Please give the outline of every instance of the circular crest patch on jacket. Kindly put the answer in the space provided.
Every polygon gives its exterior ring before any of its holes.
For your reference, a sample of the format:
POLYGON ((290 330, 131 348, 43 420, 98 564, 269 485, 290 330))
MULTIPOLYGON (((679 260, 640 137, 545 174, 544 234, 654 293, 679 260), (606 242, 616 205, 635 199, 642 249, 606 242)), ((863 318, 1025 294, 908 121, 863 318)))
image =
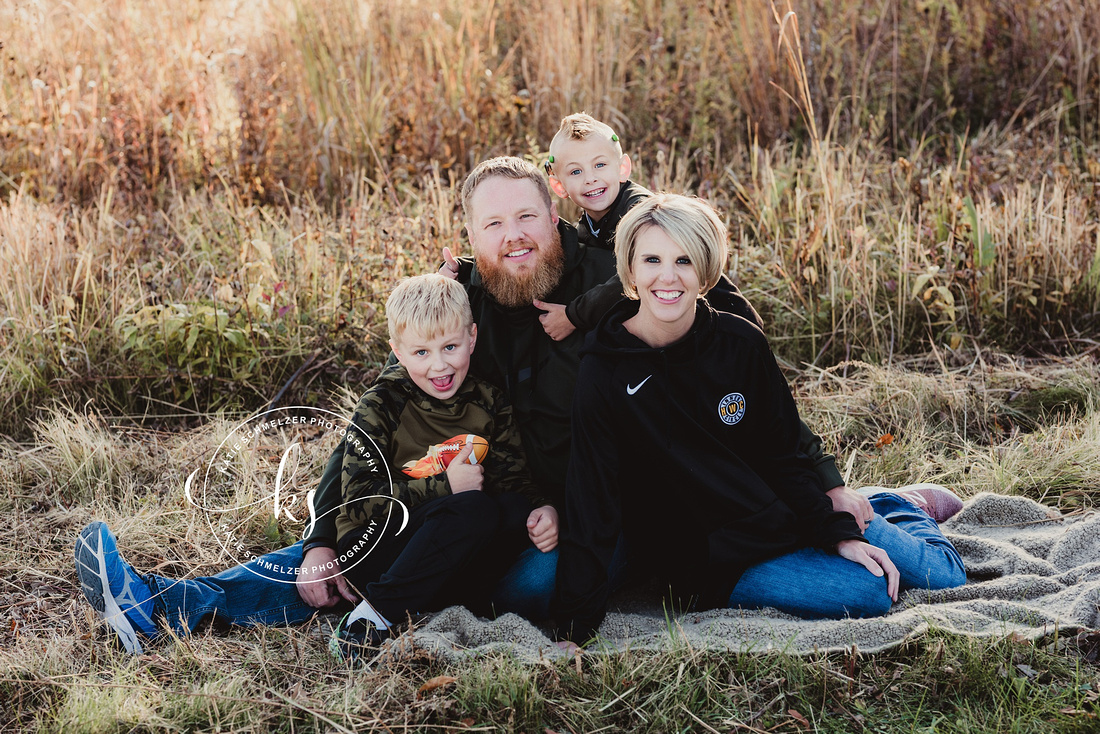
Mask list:
POLYGON ((739 422, 744 415, 746 406, 745 399, 742 394, 734 392, 726 395, 720 402, 718 408, 718 413, 721 420, 728 425, 733 425, 739 422))

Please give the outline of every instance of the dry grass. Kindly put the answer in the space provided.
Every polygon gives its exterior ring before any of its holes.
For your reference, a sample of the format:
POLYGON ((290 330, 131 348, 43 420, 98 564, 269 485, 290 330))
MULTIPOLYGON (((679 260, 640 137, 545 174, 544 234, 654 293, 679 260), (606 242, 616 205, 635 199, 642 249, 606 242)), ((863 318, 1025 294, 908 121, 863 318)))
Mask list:
MULTIPOLYGON (((462 251, 460 216, 451 182, 437 173, 398 197, 363 180, 335 212, 304 196, 288 199, 287 206, 250 203, 230 190, 176 195, 158 212, 123 203, 110 194, 74 210, 19 194, 0 207, 0 277, 10 286, 0 295, 0 404, 4 406, 1 431, 25 436, 27 416, 39 407, 66 395, 71 405, 88 398, 102 411, 136 417, 264 406, 303 364, 306 368, 287 397, 321 400, 334 383, 360 380, 380 354, 378 302, 397 277, 434 267, 444 244, 462 251)), ((1087 178, 1043 169, 1058 165, 1051 153, 1028 148, 1023 134, 982 134, 948 163, 922 150, 901 162, 859 137, 842 146, 820 142, 820 154, 806 158, 794 146, 752 147, 728 167, 725 180, 735 198, 724 204, 734 233, 735 253, 730 272, 764 315, 774 345, 791 361, 828 365, 848 358, 874 361, 927 352, 930 348, 998 347, 1085 353, 1093 349, 1100 279, 1096 194, 1087 178)), ((693 182, 680 157, 656 155, 644 181, 659 187, 691 190, 693 182)), ((711 191, 721 206, 727 193, 711 191)))
MULTIPOLYGON (((177 577, 214 573, 228 563, 200 513, 188 506, 181 493, 185 476, 208 459, 229 421, 186 433, 114 428, 95 415, 60 411, 39 423, 34 444, 5 447, 0 460, 0 570, 4 579, 0 600, 6 622, 0 632, 0 688, 9 701, 0 728, 95 731, 172 728, 195 730, 392 730, 403 727, 584 730, 608 726, 657 732, 690 722, 685 708, 714 727, 742 724, 793 732, 801 727, 791 708, 810 718, 828 712, 835 722, 816 724, 823 731, 849 731, 862 724, 905 728, 929 726, 945 713, 981 732, 1042 726, 1062 709, 1086 712, 1060 720, 1059 728, 1088 723, 1100 669, 1076 656, 1096 655, 1065 641, 1044 645, 931 637, 890 654, 802 659, 755 655, 717 656, 674 646, 662 654, 592 657, 578 676, 572 663, 525 664, 505 658, 488 658, 448 667, 425 657, 384 660, 375 670, 350 670, 327 655, 325 637, 333 620, 324 617, 300 629, 236 630, 225 636, 208 632, 156 646, 134 660, 105 643, 107 632, 78 594, 72 561, 73 537, 90 518, 103 519, 115 530, 125 555, 140 569, 177 577), (995 672, 1007 663, 1047 672, 1047 685, 1023 688, 995 672), (459 682, 427 695, 417 690, 435 675, 453 675, 459 682)), ((801 412, 838 446, 852 485, 928 480, 947 483, 965 496, 988 490, 1029 495, 1068 510, 1096 506, 1100 481, 1100 385, 1094 363, 1030 364, 1004 355, 981 353, 964 363, 926 360, 892 368, 856 363, 806 372, 795 380, 801 412)), ((258 526, 250 535, 257 553, 277 546, 258 526)))
POLYGON ((1092 358, 1058 362, 1029 362, 1001 355, 978 353, 963 361, 959 355, 947 355, 948 361, 924 358, 890 368, 859 362, 810 372, 802 383, 800 410, 838 452, 852 483, 885 486, 921 481, 931 481, 962 489, 968 496, 982 491, 1026 495, 1067 510, 1095 506, 1100 479, 1100 468, 1093 459, 1100 423, 1098 419, 1100 384, 1092 358))
MULTIPOLYGON (((190 0, 165 5, 143 0, 76 2, 10 2, 0 9, 0 27, 7 28, 0 82, 0 130, 5 161, 0 191, 27 186, 41 196, 91 201, 108 185, 131 197, 161 199, 176 187, 206 186, 219 178, 268 201, 280 201, 284 187, 342 197, 364 172, 382 186, 414 184, 435 165, 461 173, 489 152, 522 151, 545 143, 562 114, 582 107, 621 126, 638 150, 654 150, 677 141, 681 150, 697 151, 696 175, 716 184, 728 155, 757 136, 766 145, 809 123, 773 84, 795 94, 794 78, 775 42, 777 29, 768 3, 699 4, 574 0, 545 7, 511 0, 482 5, 456 0, 427 4, 329 0, 305 4, 282 0, 262 4, 190 0)), ((1087 1, 1025 2, 818 3, 794 2, 806 53, 806 88, 823 138, 843 139, 859 132, 890 141, 898 153, 937 134, 1033 121, 1052 110, 1048 124, 1081 165, 1081 145, 1096 144, 1100 114, 1100 20, 1087 1)))
POLYGON ((1095 127, 1100 21, 1081 4, 928 3, 902 7, 885 3, 682 5, 667 3, 570 2, 544 7, 507 1, 480 7, 461 0, 430 5, 329 0, 313 3, 73 3, 47 1, 0 8, 0 27, 11 27, 0 85, 0 190, 9 193, 0 213, 0 328, 0 432, 24 437, 35 410, 59 400, 141 418, 260 407, 277 394, 317 401, 336 383, 363 379, 379 351, 376 303, 396 277, 432 266, 444 244, 462 249, 453 184, 471 164, 490 152, 539 154, 563 113, 585 107, 622 130, 641 182, 656 188, 699 192, 727 212, 738 245, 731 271, 765 315, 776 348, 791 360, 825 366, 847 359, 887 359, 937 348, 1033 347, 1067 354, 1092 349, 1100 294, 1100 138, 1095 127), (999 84, 1006 57, 1027 90, 999 84))

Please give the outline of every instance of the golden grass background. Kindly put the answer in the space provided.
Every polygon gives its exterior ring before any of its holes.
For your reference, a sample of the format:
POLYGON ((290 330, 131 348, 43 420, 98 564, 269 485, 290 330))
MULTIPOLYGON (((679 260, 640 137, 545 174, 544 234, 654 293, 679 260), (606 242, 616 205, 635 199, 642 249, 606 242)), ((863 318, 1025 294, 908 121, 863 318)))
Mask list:
POLYGON ((452 188, 479 159, 499 152, 539 157, 562 115, 583 108, 618 127, 644 185, 702 194, 722 209, 733 230, 731 272, 765 316, 776 348, 794 364, 886 359, 942 347, 1077 352, 1090 349, 1100 291, 1097 185, 1100 181, 1100 15, 1092 2, 797 2, 789 7, 741 0, 697 4, 579 0, 541 5, 516 2, 199 2, 39 2, 5 3, 0 110, 0 279, 0 431, 25 436, 26 417, 43 404, 90 399, 110 412, 134 416, 261 406, 305 364, 289 395, 316 400, 335 384, 365 376, 378 354, 376 305, 395 278, 433 266, 445 244, 462 250, 461 219, 452 188))

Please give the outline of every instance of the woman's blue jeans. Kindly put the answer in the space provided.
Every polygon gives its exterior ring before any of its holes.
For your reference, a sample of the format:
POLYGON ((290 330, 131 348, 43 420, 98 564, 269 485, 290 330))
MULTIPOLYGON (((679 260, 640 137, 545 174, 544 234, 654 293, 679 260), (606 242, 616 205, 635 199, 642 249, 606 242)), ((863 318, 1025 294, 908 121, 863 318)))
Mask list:
MULTIPOLYGON (((742 574, 729 599, 730 608, 773 608, 807 619, 880 616, 887 613, 891 605, 885 577, 877 577, 861 565, 833 553, 814 548, 807 548, 757 564, 742 574)), ((900 589, 942 589, 963 585, 966 581, 964 565, 957 551, 943 535, 936 522, 916 506, 898 495, 883 493, 869 498, 876 514, 863 535, 869 543, 885 549, 901 575, 900 589)))

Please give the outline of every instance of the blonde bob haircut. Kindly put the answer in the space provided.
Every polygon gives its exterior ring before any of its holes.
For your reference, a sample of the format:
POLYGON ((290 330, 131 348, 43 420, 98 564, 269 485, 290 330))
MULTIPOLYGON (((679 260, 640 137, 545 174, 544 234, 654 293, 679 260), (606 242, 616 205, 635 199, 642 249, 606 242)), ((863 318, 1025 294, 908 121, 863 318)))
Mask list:
POLYGON ((638 236, 651 227, 657 227, 682 249, 691 261, 701 285, 699 296, 705 295, 717 282, 724 268, 728 254, 727 229, 711 206, 698 198, 666 193, 658 193, 640 202, 625 215, 618 226, 615 238, 615 253, 618 274, 627 298, 638 299, 632 271, 638 236))
POLYGON ((396 342, 407 329, 414 329, 422 338, 433 339, 452 330, 460 329, 468 334, 474 321, 465 288, 456 281, 435 273, 405 278, 394 288, 386 302, 386 310, 389 339, 396 342))

